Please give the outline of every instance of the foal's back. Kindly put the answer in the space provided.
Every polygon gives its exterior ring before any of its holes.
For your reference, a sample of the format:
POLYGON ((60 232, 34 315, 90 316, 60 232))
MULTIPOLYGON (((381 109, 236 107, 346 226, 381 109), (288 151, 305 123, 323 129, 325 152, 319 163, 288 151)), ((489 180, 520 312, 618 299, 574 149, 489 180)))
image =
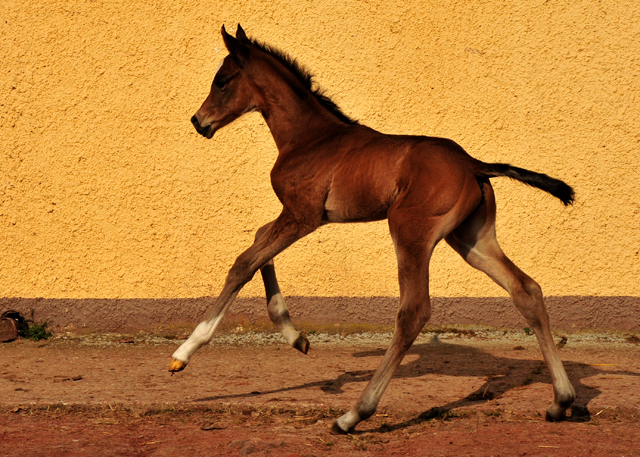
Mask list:
POLYGON ((474 160, 456 143, 447 139, 418 136, 387 135, 360 125, 351 127, 326 145, 334 154, 330 185, 325 205, 326 220, 332 222, 360 222, 385 219, 391 206, 400 198, 415 198, 417 203, 424 203, 426 199, 438 198, 440 205, 451 206, 458 198, 467 181, 475 181, 474 160))

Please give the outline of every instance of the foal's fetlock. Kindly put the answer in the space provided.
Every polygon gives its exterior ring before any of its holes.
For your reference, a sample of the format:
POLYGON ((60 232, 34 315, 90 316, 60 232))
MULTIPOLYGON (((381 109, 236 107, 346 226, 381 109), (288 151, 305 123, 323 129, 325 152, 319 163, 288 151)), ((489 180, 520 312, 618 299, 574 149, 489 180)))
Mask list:
POLYGON ((298 337, 294 342, 292 346, 301 352, 306 355, 309 349, 310 345, 309 341, 304 333, 300 333, 298 337))
POLYGON ((576 397, 574 389, 571 387, 567 393, 563 394, 557 395, 554 401, 550 406, 547 411, 546 416, 546 420, 551 422, 555 422, 563 420, 566 418, 566 413, 567 409, 571 406, 574 401, 576 397))

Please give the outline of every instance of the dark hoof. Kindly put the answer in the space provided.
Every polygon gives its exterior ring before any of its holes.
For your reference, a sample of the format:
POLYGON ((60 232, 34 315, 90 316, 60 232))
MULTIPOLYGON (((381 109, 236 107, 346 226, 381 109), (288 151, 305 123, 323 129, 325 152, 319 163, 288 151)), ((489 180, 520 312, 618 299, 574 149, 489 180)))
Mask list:
POLYGON ((346 431, 341 428, 336 421, 333 422, 330 432, 335 435, 345 435, 349 433, 349 431, 346 431))
POLYGON ((545 420, 548 422, 560 422, 565 420, 566 418, 566 416, 553 416, 547 412, 545 416, 545 420))
POLYGON ((558 422, 562 421, 566 419, 566 408, 562 408, 556 404, 552 404, 548 409, 545 416, 545 420, 549 422, 558 422))
POLYGON ((298 337, 294 343, 293 347, 301 352, 306 355, 309 349, 310 345, 310 344, 307 338, 304 334, 305 333, 300 333, 299 337, 298 337))

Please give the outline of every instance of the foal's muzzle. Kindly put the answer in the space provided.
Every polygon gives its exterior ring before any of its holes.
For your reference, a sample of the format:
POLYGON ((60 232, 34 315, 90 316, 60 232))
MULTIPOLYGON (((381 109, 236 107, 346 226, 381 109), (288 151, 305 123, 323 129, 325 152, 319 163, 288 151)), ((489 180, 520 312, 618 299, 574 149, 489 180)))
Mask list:
POLYGON ((193 117, 192 115, 191 121, 194 127, 198 133, 207 138, 210 139, 213 137, 214 131, 210 123, 209 125, 203 127, 198 120, 195 114, 193 117))

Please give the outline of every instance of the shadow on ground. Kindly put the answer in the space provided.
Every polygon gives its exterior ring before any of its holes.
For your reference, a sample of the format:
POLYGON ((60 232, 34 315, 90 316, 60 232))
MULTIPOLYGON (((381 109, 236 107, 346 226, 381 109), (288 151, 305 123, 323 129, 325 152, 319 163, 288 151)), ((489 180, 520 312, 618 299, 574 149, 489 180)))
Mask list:
MULTIPOLYGON (((374 431, 381 432, 389 432, 438 418, 446 418, 453 409, 481 404, 501 397, 508 391, 534 383, 544 383, 551 384, 550 376, 541 356, 539 360, 503 357, 498 357, 479 348, 439 341, 438 335, 434 335, 430 342, 413 345, 407 355, 418 355, 418 358, 401 365, 393 377, 399 379, 415 378, 430 374, 483 378, 485 382, 481 387, 456 401, 424 411, 414 418, 392 426, 386 426, 374 431)), ((598 389, 585 384, 581 381, 601 373, 640 376, 638 372, 603 370, 588 364, 563 360, 569 378, 576 390, 577 398, 570 410, 570 415, 566 420, 576 422, 586 422, 592 419, 587 405, 602 392, 598 389)), ((328 395, 343 393, 343 387, 350 383, 367 383, 373 375, 374 370, 362 370, 343 373, 336 377, 272 390, 256 391, 241 394, 212 396, 194 400, 200 402, 235 399, 294 392, 301 389, 319 388, 328 395)), ((355 352, 351 357, 382 357, 385 352, 383 348, 369 351, 355 352)))

